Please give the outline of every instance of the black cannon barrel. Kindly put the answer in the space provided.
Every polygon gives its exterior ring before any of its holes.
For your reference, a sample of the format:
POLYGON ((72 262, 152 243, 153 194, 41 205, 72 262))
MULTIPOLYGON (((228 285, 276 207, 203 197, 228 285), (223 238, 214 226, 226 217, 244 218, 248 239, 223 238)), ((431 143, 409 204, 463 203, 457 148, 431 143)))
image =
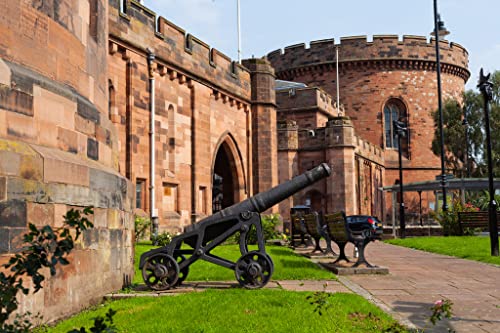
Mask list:
POLYGON ((331 171, 330 167, 324 162, 316 167, 286 182, 276 186, 264 192, 259 193, 252 197, 226 208, 198 222, 199 223, 203 222, 206 223, 212 221, 220 220, 223 216, 234 215, 248 211, 260 213, 270 208, 285 199, 312 184, 330 175, 331 171))

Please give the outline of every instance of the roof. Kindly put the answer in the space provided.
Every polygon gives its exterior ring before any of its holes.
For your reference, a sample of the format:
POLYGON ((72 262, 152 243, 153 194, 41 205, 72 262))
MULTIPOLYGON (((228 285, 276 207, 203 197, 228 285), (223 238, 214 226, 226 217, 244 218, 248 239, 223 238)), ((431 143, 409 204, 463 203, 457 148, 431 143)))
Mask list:
POLYGON ((286 90, 296 88, 307 88, 307 85, 303 83, 297 82, 288 81, 280 80, 276 80, 275 83, 275 90, 279 91, 282 90, 286 90))
MULTIPOLYGON (((447 189, 454 190, 479 190, 488 189, 489 182, 487 178, 458 178, 454 179, 447 180, 447 189)), ((441 181, 434 180, 428 181, 418 182, 403 184, 403 191, 407 192, 412 191, 428 191, 441 190, 441 181)), ((400 192, 400 184, 395 185, 387 186, 380 188, 382 191, 391 192, 400 192)), ((500 179, 494 179, 494 189, 500 189, 500 179)))

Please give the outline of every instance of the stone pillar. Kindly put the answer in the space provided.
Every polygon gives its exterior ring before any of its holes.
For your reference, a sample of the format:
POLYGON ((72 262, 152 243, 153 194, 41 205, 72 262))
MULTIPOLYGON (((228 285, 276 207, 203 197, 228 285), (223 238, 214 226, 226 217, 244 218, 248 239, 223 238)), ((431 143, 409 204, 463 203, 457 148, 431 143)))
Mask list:
MULTIPOLYGON (((278 165, 279 183, 284 182, 299 174, 298 165, 298 126, 294 120, 286 120, 278 122, 278 165)), ((290 208, 294 206, 293 196, 286 199, 279 204, 279 212, 284 221, 289 221, 289 216, 290 208)))
MULTIPOLYGON (((250 59, 243 61, 243 65, 251 72, 252 100, 252 127, 253 131, 252 144, 253 186, 253 194, 265 191, 278 184, 277 131, 275 84, 275 79, 274 70, 266 59, 250 59)), ((273 207, 270 211, 277 212, 277 207, 273 207)))
POLYGON ((328 121, 326 129, 327 146, 326 155, 327 162, 332 168, 332 175, 327 180, 327 191, 326 196, 330 212, 342 210, 348 215, 354 214, 357 210, 356 188, 357 182, 355 175, 355 139, 353 126, 349 117, 337 117, 328 121))

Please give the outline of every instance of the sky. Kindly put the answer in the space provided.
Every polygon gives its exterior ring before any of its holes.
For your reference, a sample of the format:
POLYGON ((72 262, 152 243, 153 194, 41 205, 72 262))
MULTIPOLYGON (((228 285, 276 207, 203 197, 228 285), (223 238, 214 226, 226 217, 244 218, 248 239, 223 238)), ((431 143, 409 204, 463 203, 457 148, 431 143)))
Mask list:
MULTIPOLYGON (((333 38, 339 43, 341 37, 367 34, 369 41, 373 35, 387 34, 428 36, 433 29, 433 0, 254 0, 240 0, 242 58, 261 57, 274 50, 298 43, 308 43, 314 40, 333 38)), ((488 72, 500 69, 500 0, 438 0, 438 10, 446 27, 452 33, 446 38, 465 47, 469 53, 469 69, 472 75, 466 85, 466 89, 475 89, 481 66, 488 72)), ((237 0, 143 0, 145 5, 211 46, 216 48, 237 61, 237 0)))

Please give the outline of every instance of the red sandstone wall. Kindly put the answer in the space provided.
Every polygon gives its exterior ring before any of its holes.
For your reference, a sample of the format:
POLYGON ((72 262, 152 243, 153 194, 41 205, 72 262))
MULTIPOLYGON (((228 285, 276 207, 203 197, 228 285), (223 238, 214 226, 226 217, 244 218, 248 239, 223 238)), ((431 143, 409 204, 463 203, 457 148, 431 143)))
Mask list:
POLYGON ((111 116, 119 134, 120 156, 120 172, 135 183, 140 179, 146 180, 144 203, 144 210, 149 211, 149 195, 150 145, 149 130, 150 114, 149 77, 147 61, 147 47, 155 53, 154 69, 156 102, 156 159, 155 172, 156 204, 161 229, 180 233, 184 226, 212 213, 212 176, 217 151, 223 145, 229 149, 232 160, 229 167, 235 170, 235 201, 244 200, 252 191, 251 176, 252 172, 251 145, 250 75, 246 69, 234 63, 227 57, 163 18, 159 18, 158 31, 154 28, 155 14, 136 2, 131 2, 126 14, 120 13, 117 2, 111 6, 109 15, 110 29, 109 79, 115 89, 115 102, 111 116))
POLYGON ((71 265, 62 268, 55 277, 47 280, 42 291, 35 295, 22 299, 22 311, 41 312, 46 321, 71 314, 101 299, 103 294, 119 289, 133 277, 133 219, 131 215, 133 191, 130 183, 118 174, 118 139, 108 115, 107 90, 107 0, 5 1, 1 1, 0 25, 0 138, 0 261, 4 262, 22 245, 20 239, 28 224, 62 226, 62 217, 68 209, 93 206, 96 214, 92 217, 95 227, 85 233, 70 257, 71 265))

